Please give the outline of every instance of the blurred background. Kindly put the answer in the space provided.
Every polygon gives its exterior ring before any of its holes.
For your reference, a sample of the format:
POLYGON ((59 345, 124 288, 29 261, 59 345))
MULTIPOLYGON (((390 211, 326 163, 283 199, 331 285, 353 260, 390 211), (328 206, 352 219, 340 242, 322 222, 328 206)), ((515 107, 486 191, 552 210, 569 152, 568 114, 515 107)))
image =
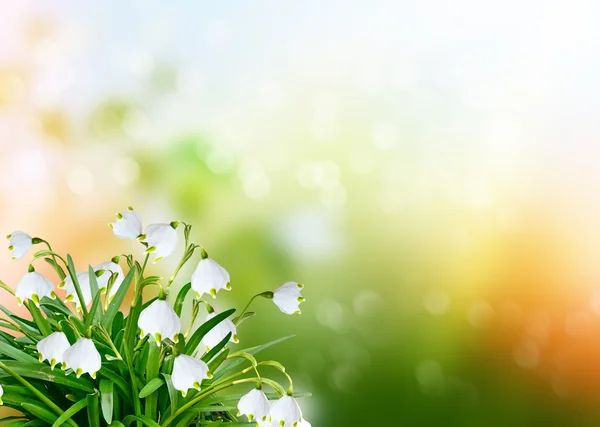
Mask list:
MULTIPOLYGON (((143 214, 145 223, 179 220, 194 224, 193 238, 231 272, 233 291, 218 298, 216 308, 242 307, 252 295, 292 280, 306 284, 302 316, 285 316, 269 301, 259 301, 252 307, 260 314, 240 327, 241 346, 254 345, 292 333, 298 336, 263 354, 282 361, 296 377, 296 390, 314 393, 302 402, 306 418, 316 427, 342 427, 352 425, 455 426, 591 426, 600 423, 600 141, 600 55, 600 7, 595 1, 322 1, 282 2, 257 0, 252 2, 66 1, 1 1, 0 16, 0 233, 21 230, 50 240, 59 252, 71 251, 79 268, 105 261, 117 253, 139 251, 139 246, 117 239, 106 225, 130 204, 143 214)), ((29 261, 11 262, 8 250, 0 259, 0 277, 14 287, 29 261)), ((167 278, 179 260, 180 251, 151 268, 167 278)), ((196 260, 181 273, 177 287, 188 281, 196 260)), ((4 293, 1 302, 17 309, 4 293)))

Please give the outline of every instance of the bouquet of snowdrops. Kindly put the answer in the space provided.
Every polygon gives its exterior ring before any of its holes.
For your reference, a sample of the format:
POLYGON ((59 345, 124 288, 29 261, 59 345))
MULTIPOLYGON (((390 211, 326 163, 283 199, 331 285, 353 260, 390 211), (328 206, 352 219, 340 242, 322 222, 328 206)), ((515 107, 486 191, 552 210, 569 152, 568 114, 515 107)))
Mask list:
POLYGON ((218 312, 202 298, 206 295, 216 298, 220 290, 231 290, 229 273, 209 256, 204 249, 190 241, 191 225, 175 222, 148 225, 143 231, 140 215, 130 207, 110 225, 117 238, 138 239, 143 247, 144 258, 140 264, 132 254, 117 255, 109 262, 77 272, 70 254, 64 257, 54 251, 48 241, 17 231, 8 236, 14 260, 24 257, 34 245, 41 245, 15 290, 0 280, 0 286, 29 311, 32 320, 16 315, 0 304, 5 317, 0 318, 0 402, 20 412, 0 419, 12 426, 139 426, 168 427, 229 425, 234 426, 308 426, 297 403, 291 379, 283 365, 276 361, 256 361, 255 354, 289 337, 238 352, 228 348, 228 343, 238 343, 237 327, 254 314, 247 309, 256 297, 271 299, 285 314, 300 313, 302 285, 290 281, 275 290, 257 294, 239 315, 230 319, 236 309, 218 312), (171 254, 176 247, 178 228, 184 228, 185 254, 168 280, 144 274, 150 257, 155 262, 171 254), (172 285, 181 269, 199 248, 200 259, 190 281, 175 295, 169 295, 172 285), (66 292, 64 302, 57 298, 53 282, 34 269, 41 259, 49 264, 60 280, 58 287, 66 292), (190 291, 193 298, 190 325, 183 328, 180 320, 183 304, 190 291), (277 370, 290 386, 286 388, 277 381, 262 374, 264 368, 277 370), (145 287, 158 287, 157 296, 144 303, 142 296, 145 287), (120 310, 129 288, 133 288, 133 300, 128 310, 120 310), (207 321, 194 329, 195 321, 201 309, 207 309, 207 321), (231 394, 234 386, 250 388, 246 394, 231 394))

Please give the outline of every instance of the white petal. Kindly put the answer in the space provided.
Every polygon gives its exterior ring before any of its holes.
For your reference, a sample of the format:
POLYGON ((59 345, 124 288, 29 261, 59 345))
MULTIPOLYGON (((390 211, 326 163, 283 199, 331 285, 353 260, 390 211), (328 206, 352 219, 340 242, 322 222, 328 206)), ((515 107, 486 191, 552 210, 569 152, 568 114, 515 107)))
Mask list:
POLYGON ((196 292, 197 298, 201 297, 204 293, 211 294, 216 298, 216 293, 221 289, 225 289, 230 290, 230 275, 223 267, 210 258, 207 258, 200 261, 192 276, 192 289, 196 292))
POLYGON ((76 372, 81 368, 81 372, 77 374, 79 376, 84 373, 87 373, 94 377, 96 372, 100 370, 101 366, 101 357, 92 340, 87 338, 80 338, 75 344, 65 351, 63 358, 66 366, 76 372))
POLYGON ((199 384, 201 384, 203 380, 210 377, 208 371, 209 369, 206 363, 193 357, 185 355, 180 355, 175 358, 172 373, 172 380, 174 388, 186 394, 188 389, 193 388, 199 388, 199 384))
POLYGON ((290 315, 300 313, 299 305, 304 300, 301 296, 301 290, 303 286, 294 282, 288 282, 283 285, 274 291, 273 296, 273 301, 280 309, 283 312, 290 315))
MULTIPOLYGON (((231 331, 232 335, 229 342, 237 343, 238 341, 236 327, 230 319, 224 319, 207 333, 202 339, 202 343, 206 348, 210 349, 218 345, 231 331)), ((210 320, 218 314, 216 311, 207 315, 206 321, 210 320)))
POLYGON ((145 309, 141 313, 137 324, 144 334, 149 334, 156 339, 156 334, 160 334, 161 340, 167 339, 174 341, 176 335, 181 331, 181 323, 179 318, 167 301, 163 300, 157 299, 145 309))
POLYGON ((175 229, 169 224, 151 224, 146 227, 144 241, 148 244, 148 248, 156 248, 151 252, 155 258, 155 262, 162 258, 171 254, 175 248, 177 240, 177 234, 175 229))
POLYGON ((238 404, 239 413, 248 416, 249 421, 255 420, 259 422, 265 420, 270 411, 270 404, 266 396, 262 390, 254 389, 241 398, 238 404))
POLYGON ((94 267, 94 271, 97 272, 101 270, 106 271, 101 275, 97 279, 98 286, 100 290, 107 288, 109 281, 111 277, 111 273, 117 273, 117 278, 110 289, 109 299, 112 299, 120 287, 125 277, 122 268, 117 264, 113 262, 105 262, 107 263, 100 264, 94 267))
POLYGON ((9 239, 12 250, 12 254, 14 259, 20 259, 25 256, 32 246, 32 238, 27 234, 20 231, 16 231, 11 234, 9 239))
POLYGON ((283 427, 291 427, 302 419, 302 413, 296 401, 292 396, 284 395, 274 404, 271 410, 270 416, 272 424, 276 426, 280 426, 282 421, 284 422, 283 427))
POLYGON ((25 274, 18 284, 15 293, 18 301, 23 302, 28 299, 34 299, 34 295, 41 300, 45 296, 53 298, 54 294, 53 291, 54 287, 53 283, 46 277, 34 271, 25 274))
POLYGON ((65 334, 57 331, 37 343, 36 347, 41 356, 41 360, 47 360, 52 363, 63 363, 63 356, 65 352, 70 346, 69 342, 65 334))
POLYGON ((296 427, 312 427, 310 423, 309 422, 305 420, 301 420, 297 425, 296 427))
POLYGON ((111 224, 114 234, 118 237, 124 239, 135 239, 142 234, 142 220, 140 214, 130 208, 129 210, 121 214, 121 218, 117 218, 115 222, 111 224))

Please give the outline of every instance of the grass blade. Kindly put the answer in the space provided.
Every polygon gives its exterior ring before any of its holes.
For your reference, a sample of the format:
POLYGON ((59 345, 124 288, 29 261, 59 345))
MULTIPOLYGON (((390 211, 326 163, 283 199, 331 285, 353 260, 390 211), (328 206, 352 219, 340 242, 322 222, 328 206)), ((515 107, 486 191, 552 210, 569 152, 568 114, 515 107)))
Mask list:
POLYGON ((101 408, 104 419, 109 425, 112 421, 113 415, 113 410, 114 396, 113 391, 114 385, 113 381, 101 379, 100 384, 101 408))
POLYGON ((190 355, 194 352, 204 336, 218 324, 236 311, 235 309, 231 309, 220 313, 200 326, 194 333, 186 345, 185 354, 190 355))
POLYGON ((77 276, 72 257, 68 253, 67 257, 68 267, 68 271, 71 278, 77 294, 81 307, 84 318, 87 318, 88 314, 87 306, 81 290, 80 285, 78 281, 77 276))
POLYGON ((131 269, 128 273, 122 283, 115 295, 102 319, 102 324, 105 328, 109 328, 115 316, 119 310, 126 294, 133 280, 135 272, 135 269, 131 269))
POLYGON ((88 427, 100 427, 99 410, 98 393, 97 393, 87 395, 87 401, 88 423, 88 427))
POLYGON ((54 423, 51 427, 57 427, 61 425, 74 416, 79 411, 87 406, 87 398, 85 398, 75 403, 60 416, 54 423))
POLYGON ((181 288, 177 295, 176 300, 173 306, 174 310, 178 316, 181 316, 182 307, 185 300, 187 294, 191 288, 191 282, 189 282, 181 288))

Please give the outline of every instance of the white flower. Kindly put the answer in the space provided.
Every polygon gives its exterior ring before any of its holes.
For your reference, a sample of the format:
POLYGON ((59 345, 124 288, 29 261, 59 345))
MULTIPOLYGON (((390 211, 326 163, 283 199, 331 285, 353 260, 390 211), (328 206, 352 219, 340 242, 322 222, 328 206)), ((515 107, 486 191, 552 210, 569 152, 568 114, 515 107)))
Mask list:
POLYGON ((70 346, 70 344, 65 334, 57 331, 37 343, 36 347, 38 351, 40 362, 47 360, 50 362, 51 369, 53 370, 55 365, 63 362, 63 356, 65 352, 70 346))
POLYGON ((0 405, 3 405, 2 397, 4 393, 2 385, 0 383, 0 405))
POLYGON ((158 224, 152 224, 147 226, 142 240, 149 245, 145 253, 152 253, 155 257, 154 262, 156 263, 161 259, 171 254, 175 248, 177 240, 176 226, 176 222, 169 224, 162 223, 158 224))
POLYGON ((273 292, 273 300, 283 313, 291 315, 302 313, 298 305, 306 300, 301 295, 301 291, 304 286, 295 282, 287 282, 273 292))
MULTIPOLYGON (((230 339, 231 342, 238 343, 239 341, 238 337, 236 334, 236 327, 232 321, 228 319, 224 319, 213 328, 202 338, 202 342, 208 351, 209 350, 217 345, 231 332, 232 335, 230 339)), ((214 312, 207 315, 206 321, 210 320, 218 314, 215 310, 214 312)))
POLYGON ((31 248, 33 244, 33 239, 27 234, 20 231, 16 231, 11 234, 7 236, 10 243, 9 250, 12 251, 13 259, 14 260, 23 258, 31 248))
POLYGON ((297 427, 297 423, 301 422, 302 416, 302 412, 296 401, 292 396, 285 395, 275 402, 271 410, 269 418, 275 427, 297 427))
POLYGON ((76 373, 76 377, 79 378, 84 373, 89 373, 95 380, 97 371, 99 371, 101 367, 101 357, 92 340, 88 338, 81 338, 72 346, 66 350, 63 357, 64 361, 63 365, 63 369, 70 368, 76 373))
POLYGON ((132 207, 128 207, 126 212, 117 214, 117 220, 113 223, 108 224, 113 230, 114 234, 118 237, 124 239, 137 239, 142 233, 142 220, 140 215, 132 207))
POLYGON ((310 423, 309 422, 305 420, 301 420, 296 426, 297 427, 312 427, 310 423))
POLYGON ((247 416, 249 421, 253 421, 255 419, 260 422, 265 422, 270 411, 270 404, 267 397, 262 390, 254 389, 241 398, 238 404, 238 416, 243 414, 247 416))
POLYGON ((94 272, 103 271, 105 272, 97 278, 98 287, 101 292, 106 292, 108 285, 108 283, 111 277, 112 273, 116 273, 117 275, 116 281, 112 285, 108 296, 109 302, 115 296, 125 277, 122 268, 116 263, 111 261, 95 266, 94 268, 94 272))
POLYGON ((209 371, 208 365, 204 362, 193 357, 181 354, 175 358, 171 377, 174 388, 182 392, 183 397, 187 394, 188 389, 193 388, 199 390, 203 379, 212 378, 212 375, 209 371))
POLYGON ((230 279, 230 275, 224 268, 207 256, 203 250, 203 256, 192 276, 191 283, 192 289, 195 291, 197 298, 201 298, 204 293, 207 293, 216 298, 217 292, 221 289, 231 290, 230 279))
MULTIPOLYGON (((81 311, 81 303, 78 296, 72 279, 69 274, 62 283, 58 287, 66 291, 66 297, 65 302, 74 302, 76 306, 76 311, 81 311)), ((91 292, 90 280, 89 273, 85 272, 78 272, 76 275, 78 283, 85 301, 85 305, 88 306, 93 300, 91 292)))
POLYGON ((141 312, 138 322, 142 337, 148 334, 154 337, 158 346, 160 346, 162 340, 167 338, 177 343, 179 333, 181 329, 181 323, 179 318, 167 301, 158 299, 141 312))
POLYGON ((25 274, 17 285, 16 294, 18 304, 21 305, 28 299, 32 300, 39 308, 39 301, 46 296, 54 299, 56 296, 53 291, 54 287, 53 283, 46 277, 34 271, 32 271, 25 274))

